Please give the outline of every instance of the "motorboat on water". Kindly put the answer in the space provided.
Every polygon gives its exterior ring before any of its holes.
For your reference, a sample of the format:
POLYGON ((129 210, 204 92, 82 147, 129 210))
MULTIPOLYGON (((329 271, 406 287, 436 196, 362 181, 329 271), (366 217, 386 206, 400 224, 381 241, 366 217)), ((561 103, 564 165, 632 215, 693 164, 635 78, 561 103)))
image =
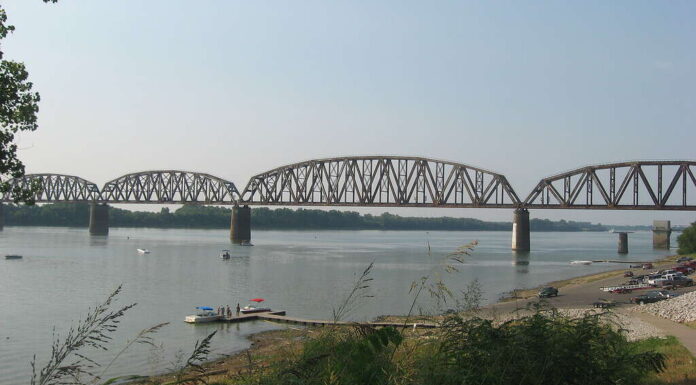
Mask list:
POLYGON ((240 246, 254 246, 250 241, 246 240, 240 243, 240 246))
POLYGON ((190 323, 204 323, 217 321, 221 319, 220 315, 213 311, 214 310, 212 307, 204 306, 200 306, 195 308, 199 311, 193 315, 189 315, 185 317, 185 322, 190 323))
POLYGON ((255 298, 250 300, 251 301, 257 303, 255 304, 250 304, 240 309, 240 312, 244 314, 258 313, 263 312, 270 312, 271 310, 270 308, 266 307, 259 307, 259 304, 265 300, 261 298, 255 298))
POLYGON ((573 260, 575 261, 571 261, 570 264, 577 265, 589 265, 593 263, 592 261, 588 260, 573 260))
POLYGON ((144 254, 148 254, 151 252, 147 249, 139 248, 138 247, 137 252, 142 255, 144 254))
POLYGON ((229 250, 222 250, 222 253, 220 254, 220 258, 224 260, 227 260, 231 258, 229 250))
POLYGON ((22 259, 24 257, 20 255, 7 255, 6 254, 5 259, 10 260, 22 259))

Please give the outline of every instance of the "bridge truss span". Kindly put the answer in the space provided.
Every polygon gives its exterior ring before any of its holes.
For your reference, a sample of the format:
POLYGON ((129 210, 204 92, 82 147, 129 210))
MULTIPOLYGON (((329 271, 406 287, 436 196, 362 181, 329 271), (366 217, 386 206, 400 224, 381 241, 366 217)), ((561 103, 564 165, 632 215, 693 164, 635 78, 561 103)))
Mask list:
POLYGON ((589 166, 543 179, 539 182, 524 202, 525 206, 529 208, 591 209, 632 210, 696 210, 696 161, 639 161, 589 166))
POLYGON ((173 170, 164 171, 148 171, 129 174, 125 175, 106 183, 102 190, 102 198, 109 203, 165 203, 184 204, 188 203, 199 204, 237 204, 240 195, 235 185, 231 182, 208 174, 173 170))
POLYGON ((23 177, 9 180, 9 187, 8 191, 3 193, 2 202, 10 202, 14 201, 16 197, 23 194, 23 192, 30 192, 31 200, 38 203, 66 202, 70 203, 85 202, 93 202, 101 200, 99 189, 96 184, 79 177, 69 175, 46 173, 40 174, 28 174, 23 177))
POLYGON ((424 158, 388 156, 367 156, 363 157, 346 157, 312 160, 280 167, 252 177, 242 194, 242 203, 260 205, 335 206, 369 206, 432 207, 517 207, 522 203, 504 176, 478 168, 456 163, 424 158))

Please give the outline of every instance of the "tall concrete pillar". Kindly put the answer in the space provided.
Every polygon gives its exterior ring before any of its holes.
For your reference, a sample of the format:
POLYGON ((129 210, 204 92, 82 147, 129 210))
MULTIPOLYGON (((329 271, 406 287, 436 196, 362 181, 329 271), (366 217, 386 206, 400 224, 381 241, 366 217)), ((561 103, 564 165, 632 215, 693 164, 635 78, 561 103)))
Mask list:
POLYGON ((530 251, 530 230, 529 211, 524 208, 519 208, 515 210, 513 218, 512 239, 512 250, 519 251, 530 251))
POLYGON ((655 220, 653 223, 653 248, 660 249, 670 249, 671 221, 659 220, 655 220))
POLYGON ((89 231, 90 235, 108 235, 109 229, 109 209, 108 205, 104 204, 98 204, 94 203, 90 205, 90 212, 89 231))
POLYGON ((4 210, 4 206, 1 202, 0 204, 0 230, 1 232, 4 228, 5 219, 4 210))
POLYGON ((618 253, 621 254, 627 254, 628 252, 628 233, 626 232, 618 232, 618 237, 619 235, 618 242, 618 253))
POLYGON ((240 207, 235 205, 232 209, 231 219, 230 236, 231 241, 236 244, 240 244, 244 242, 249 242, 251 239, 251 209, 247 206, 240 207))

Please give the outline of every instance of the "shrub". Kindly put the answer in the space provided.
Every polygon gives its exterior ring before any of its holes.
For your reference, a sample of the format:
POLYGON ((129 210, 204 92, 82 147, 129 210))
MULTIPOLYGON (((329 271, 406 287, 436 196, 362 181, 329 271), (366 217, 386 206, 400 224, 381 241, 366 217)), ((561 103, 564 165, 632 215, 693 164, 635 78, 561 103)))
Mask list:
POLYGON ((682 233, 677 239, 679 248, 678 251, 679 254, 685 254, 696 253, 696 221, 690 225, 692 226, 685 229, 682 233))

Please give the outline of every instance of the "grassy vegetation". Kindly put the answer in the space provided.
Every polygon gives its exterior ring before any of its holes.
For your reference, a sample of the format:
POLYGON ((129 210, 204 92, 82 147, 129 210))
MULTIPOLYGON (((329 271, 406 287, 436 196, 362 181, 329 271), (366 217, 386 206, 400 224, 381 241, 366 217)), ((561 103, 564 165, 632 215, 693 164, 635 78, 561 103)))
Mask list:
POLYGON ((652 338, 639 341, 635 343, 638 349, 642 351, 654 351, 664 354, 666 358, 665 362, 668 369, 661 373, 651 373, 639 384, 644 385, 656 385, 677 384, 681 385, 696 384, 696 360, 685 347, 681 345, 675 337, 670 336, 666 338, 652 338))
POLYGON ((653 376, 667 364, 675 366, 674 376, 684 379, 691 375, 687 368, 688 363, 676 340, 653 340, 637 343, 627 341, 622 333, 612 328, 594 315, 571 319, 554 312, 537 311, 533 315, 497 325, 489 321, 476 318, 464 319, 456 315, 447 316, 441 329, 425 331, 401 330, 393 328, 376 329, 365 327, 316 329, 270 353, 252 353, 247 365, 210 379, 209 383, 223 385, 326 384, 530 384, 638 384, 646 380, 645 384, 667 384, 671 377, 661 374, 653 376))

